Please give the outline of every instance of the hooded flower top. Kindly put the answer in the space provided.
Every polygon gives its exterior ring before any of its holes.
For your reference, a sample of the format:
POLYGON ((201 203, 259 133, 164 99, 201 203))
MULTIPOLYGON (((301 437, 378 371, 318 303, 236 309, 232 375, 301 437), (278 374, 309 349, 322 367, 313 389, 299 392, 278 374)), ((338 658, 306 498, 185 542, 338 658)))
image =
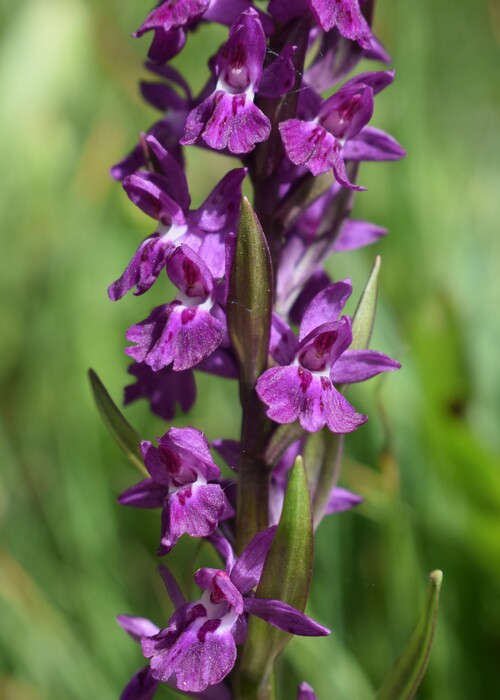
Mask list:
POLYGON ((349 350, 352 340, 352 330, 351 319, 347 316, 338 317, 352 291, 350 280, 345 280, 331 285, 316 295, 305 310, 300 326, 298 340, 283 321, 275 316, 271 340, 271 353, 282 366, 270 368, 259 378, 256 389, 260 398, 268 407, 267 416, 278 423, 292 423, 297 419, 305 430, 315 432, 325 425, 334 433, 347 433, 353 431, 367 420, 367 416, 357 413, 335 386, 363 381, 383 372, 399 369, 399 363, 380 353, 370 350, 349 350))

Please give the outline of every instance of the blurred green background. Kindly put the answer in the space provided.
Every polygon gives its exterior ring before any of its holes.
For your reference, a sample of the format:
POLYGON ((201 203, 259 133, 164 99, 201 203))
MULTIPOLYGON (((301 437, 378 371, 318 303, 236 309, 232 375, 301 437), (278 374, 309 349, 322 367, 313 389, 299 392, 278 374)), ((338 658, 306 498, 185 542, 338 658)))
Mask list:
MULTIPOLYGON (((392 132, 409 151, 402 163, 362 166, 361 181, 370 189, 358 197, 355 214, 388 226, 392 234, 375 248, 336 256, 330 267, 336 278, 349 274, 360 291, 376 252, 383 256, 382 295, 373 345, 402 361, 403 371, 352 391, 352 402, 372 419, 349 440, 342 482, 366 497, 362 508, 326 521, 318 533, 310 613, 335 631, 329 639, 291 642, 280 665, 282 698, 294 699, 298 680, 308 680, 323 700, 368 700, 408 636, 421 603, 428 571, 440 567, 445 573, 439 624, 431 663, 418 697, 443 700, 495 697, 498 692, 497 667, 500 656, 500 363, 499 82, 500 9, 495 0, 423 0, 411 3, 380 0, 375 29, 393 56, 398 80, 378 99, 373 123, 392 132)), ((0 158, 3 168, 0 202, 1 231, 0 490, 0 700, 114 700, 142 660, 139 648, 113 622, 117 613, 146 615, 163 625, 170 613, 155 570, 159 513, 118 508, 114 497, 138 478, 103 427, 90 397, 86 371, 93 366, 118 401, 126 378, 124 332, 166 294, 160 283, 145 297, 128 296, 114 306, 107 299, 106 286, 120 274, 139 242, 153 227, 108 176, 109 165, 119 160, 157 115, 140 101, 137 88, 148 43, 129 38, 149 8, 149 3, 87 0, 4 0, 0 8, 0 158)), ((235 385, 201 376, 198 385, 200 399, 192 413, 175 422, 202 428, 209 438, 238 436, 238 399, 235 385)), ((188 174, 194 201, 197 205, 230 166, 227 159, 187 149, 188 174)), ((223 40, 225 29, 191 39, 181 63, 196 89, 204 82, 211 41, 223 40)), ((184 541, 168 559, 189 592, 195 593, 191 578, 198 545, 184 541)), ((167 429, 142 402, 125 411, 129 419, 149 440, 167 429)), ((165 689, 158 697, 175 697, 165 689)))

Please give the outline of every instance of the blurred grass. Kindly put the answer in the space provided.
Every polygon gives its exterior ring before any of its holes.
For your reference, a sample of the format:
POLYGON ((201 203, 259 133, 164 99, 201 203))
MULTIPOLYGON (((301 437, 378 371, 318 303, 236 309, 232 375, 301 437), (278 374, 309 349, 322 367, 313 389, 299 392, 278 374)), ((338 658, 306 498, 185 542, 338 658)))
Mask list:
MULTIPOLYGON (((397 135, 410 154, 402 163, 363 166, 362 181, 370 190, 357 198, 356 213, 388 226, 392 234, 377 247, 383 257, 381 302, 373 346, 402 360, 404 371, 351 392, 355 405, 373 416, 350 440, 343 481, 367 498, 360 510, 325 522, 319 532, 310 612, 334 629, 331 639, 292 641, 281 666, 282 697, 293 698, 298 680, 310 681, 322 700, 368 699, 407 637, 417 613, 428 571, 439 566, 445 574, 440 618, 433 659, 418 698, 462 699, 492 696, 500 647, 500 391, 500 328, 498 317, 500 253, 498 196, 500 151, 498 74, 500 14, 494 0, 404 3, 380 0, 377 30, 392 54, 398 75, 395 85, 378 98, 374 123, 397 135)), ((125 382, 124 330, 162 298, 161 284, 144 298, 126 298, 114 306, 106 300, 106 285, 119 274, 150 226, 107 175, 108 167, 133 145, 137 134, 157 117, 138 98, 136 87, 147 42, 128 38, 146 11, 142 4, 75 0, 5 0, 0 9, 1 159, 4 168, 0 206, 3 251, 0 257, 1 304, 0 495, 0 698, 21 700, 117 698, 126 680, 142 663, 139 650, 114 623, 116 613, 145 614, 160 623, 170 615, 154 570, 158 515, 117 508, 114 496, 137 478, 105 431, 90 398, 85 371, 92 365, 117 400, 125 382)), ((200 402, 175 424, 194 423, 211 438, 238 435, 237 389, 231 384, 202 376, 198 383, 200 402)), ((188 152, 188 176, 197 204, 228 168, 227 159, 188 152)), ((349 274, 360 289, 376 250, 337 255, 331 268, 337 278, 349 274)), ((196 88, 202 85, 210 43, 192 40, 181 62, 196 88)), ((148 439, 166 430, 161 421, 150 418, 144 404, 126 410, 130 420, 148 439)), ((170 556, 188 590, 197 547, 185 542, 170 556)))

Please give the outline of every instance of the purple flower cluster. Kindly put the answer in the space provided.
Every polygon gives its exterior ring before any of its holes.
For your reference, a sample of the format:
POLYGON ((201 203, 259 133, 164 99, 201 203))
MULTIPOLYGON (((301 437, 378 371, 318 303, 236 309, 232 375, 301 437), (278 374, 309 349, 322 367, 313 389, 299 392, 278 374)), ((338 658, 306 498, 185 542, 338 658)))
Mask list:
MULTIPOLYGON (((119 502, 129 507, 162 509, 159 555, 166 555, 184 534, 209 541, 223 560, 223 569, 203 568, 194 573, 197 586, 204 592, 199 600, 187 602, 167 567, 160 570, 175 611, 164 629, 143 618, 120 616, 119 623, 140 645, 149 664, 135 675, 122 694, 124 700, 152 699, 159 683, 167 683, 192 697, 223 700, 240 697, 228 681, 236 661, 238 645, 245 645, 249 616, 255 616, 290 634, 323 635, 330 632, 285 601, 256 594, 284 504, 289 472, 310 435, 324 429, 339 436, 354 431, 368 419, 343 396, 347 386, 399 368, 398 361, 353 342, 353 319, 343 311, 352 291, 351 280, 333 281, 324 268, 330 255, 376 242, 386 231, 373 223, 349 218, 355 192, 364 189, 356 183, 360 161, 397 161, 405 152, 391 136, 370 125, 376 95, 393 82, 395 72, 383 69, 348 77, 361 59, 387 63, 391 60, 370 29, 375 0, 269 0, 266 11, 249 0, 163 0, 152 10, 134 36, 153 33, 146 66, 156 80, 140 84, 143 97, 162 114, 128 155, 111 170, 132 202, 154 222, 153 232, 140 245, 120 277, 109 286, 108 295, 115 302, 132 290, 139 296, 168 279, 176 291, 144 319, 128 328, 126 353, 134 360, 128 371, 137 380, 125 388, 125 404, 144 397, 154 413, 169 422, 179 409, 189 411, 196 399, 195 371, 241 381, 244 422, 253 421, 261 427, 251 446, 248 430, 243 428, 241 442, 219 439, 211 444, 195 427, 169 428, 156 444, 142 440, 141 451, 149 477, 120 494, 119 502), (264 361, 251 387, 245 385, 246 369, 235 345, 230 309, 236 254, 241 228, 242 185, 246 177, 254 188, 256 216, 263 226, 272 280, 272 307, 263 323, 264 361), (227 39, 211 58, 206 86, 194 97, 186 80, 169 63, 202 23, 215 22, 229 27, 227 39), (192 209, 182 149, 193 145, 240 157, 243 166, 227 172, 198 209, 192 209), (250 467, 259 478, 265 498, 256 506, 262 515, 259 528, 247 523, 247 537, 237 530, 246 499, 254 497, 238 486, 250 467), (232 470, 232 478, 223 478, 212 456, 212 446, 232 470), (322 186, 314 190, 314 177, 322 175, 322 186), (289 437, 277 438, 289 426, 289 437)), ((337 485, 337 472, 323 494, 321 516, 352 508, 362 499, 337 485)), ((301 700, 316 697, 305 683, 298 692, 301 700)))

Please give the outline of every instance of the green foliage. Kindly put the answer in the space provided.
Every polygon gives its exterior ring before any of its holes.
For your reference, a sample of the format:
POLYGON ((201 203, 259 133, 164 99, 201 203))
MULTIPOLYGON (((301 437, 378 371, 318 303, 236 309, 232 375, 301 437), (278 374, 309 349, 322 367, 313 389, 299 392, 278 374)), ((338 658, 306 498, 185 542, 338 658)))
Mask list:
POLYGON ((140 449, 140 437, 125 418, 112 399, 103 384, 94 370, 89 370, 89 377, 95 401, 101 415, 106 426, 118 445, 127 457, 136 468, 147 475, 147 471, 144 466, 142 455, 140 449))
POLYGON ((241 207, 240 220, 229 285, 227 314, 229 334, 240 366, 246 372, 242 377, 242 384, 247 392, 253 390, 257 380, 267 367, 267 356, 269 341, 271 320, 273 287, 271 261, 267 242, 259 221, 248 199, 243 197, 241 207))
POLYGON ((436 627, 438 608, 439 595, 442 582, 442 571, 436 570, 430 574, 428 588, 425 603, 416 626, 405 649, 386 677, 376 696, 376 700, 413 700, 426 670, 429 660, 436 627))

